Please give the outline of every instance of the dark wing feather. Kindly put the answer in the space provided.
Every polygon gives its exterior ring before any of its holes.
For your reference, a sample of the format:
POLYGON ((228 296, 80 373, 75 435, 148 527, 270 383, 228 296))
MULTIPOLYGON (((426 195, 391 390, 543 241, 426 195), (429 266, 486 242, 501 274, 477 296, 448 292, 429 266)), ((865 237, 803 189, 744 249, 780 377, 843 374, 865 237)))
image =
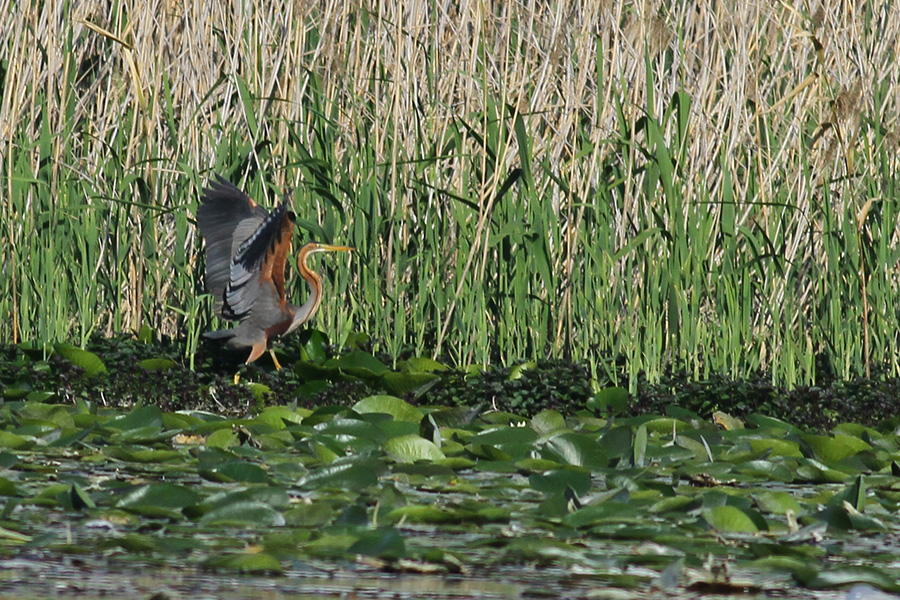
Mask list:
POLYGON ((216 299, 215 311, 226 318, 232 318, 223 313, 225 294, 231 280, 232 258, 240 244, 263 224, 268 216, 268 212, 257 204, 244 193, 218 174, 203 191, 197 213, 198 226, 206 244, 206 280, 207 286, 216 299))
POLYGON ((267 304, 283 305, 284 299, 283 274, 286 254, 290 244, 293 231, 293 214, 287 210, 287 203, 282 203, 260 224, 251 232, 249 223, 242 222, 236 231, 236 242, 246 235, 240 243, 231 261, 230 280, 224 293, 224 302, 221 314, 227 318, 240 320, 245 318, 253 308, 259 294, 273 294, 273 287, 260 285, 268 280, 282 285, 276 285, 273 297, 264 299, 267 304), (273 273, 275 267, 280 265, 280 274, 273 273))

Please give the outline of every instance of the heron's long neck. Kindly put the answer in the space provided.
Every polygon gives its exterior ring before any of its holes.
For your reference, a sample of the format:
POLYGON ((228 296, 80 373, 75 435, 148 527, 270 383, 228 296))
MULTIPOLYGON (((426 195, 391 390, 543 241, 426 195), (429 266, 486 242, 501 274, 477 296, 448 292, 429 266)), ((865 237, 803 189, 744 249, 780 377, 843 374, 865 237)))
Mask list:
POLYGON ((321 299, 321 280, 318 275, 309 269, 305 263, 305 255, 298 260, 298 270, 300 275, 306 280, 309 294, 307 299, 301 306, 294 306, 294 313, 292 322, 287 331, 289 333, 310 319, 318 309, 321 299))

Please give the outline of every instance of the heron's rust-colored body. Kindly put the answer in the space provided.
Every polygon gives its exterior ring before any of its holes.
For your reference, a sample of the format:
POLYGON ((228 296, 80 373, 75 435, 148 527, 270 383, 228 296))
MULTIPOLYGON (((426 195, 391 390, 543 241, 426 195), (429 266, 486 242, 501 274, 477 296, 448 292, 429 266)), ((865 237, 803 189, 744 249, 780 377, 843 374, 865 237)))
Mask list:
MULTIPOLYGON (((305 303, 299 306, 292 304, 286 300, 284 272, 293 237, 295 215, 287 209, 287 198, 271 212, 267 211, 223 177, 217 176, 203 191, 197 214, 198 226, 206 244, 206 285, 215 298, 215 311, 222 319, 240 322, 236 328, 207 332, 204 337, 220 340, 235 349, 250 348, 250 354, 246 363, 254 362, 268 348, 273 338, 289 333, 310 319, 319 307, 322 297, 321 278, 307 266, 307 258, 313 253, 331 251, 351 251, 352 247, 307 243, 301 248, 297 257, 297 271, 307 282, 310 294, 305 303)), ((270 349, 276 368, 282 368, 270 349)))

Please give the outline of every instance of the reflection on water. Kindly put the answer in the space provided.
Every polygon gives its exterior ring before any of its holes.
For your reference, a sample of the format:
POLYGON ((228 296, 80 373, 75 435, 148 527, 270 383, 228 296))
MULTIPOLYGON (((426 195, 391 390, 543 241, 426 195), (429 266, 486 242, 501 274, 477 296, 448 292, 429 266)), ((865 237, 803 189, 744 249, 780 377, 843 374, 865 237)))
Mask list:
POLYGON ((71 558, 60 562, 49 563, 38 560, 14 559, 0 562, 0 598, 34 599, 67 597, 83 600, 122 598, 189 599, 194 600, 252 598, 260 600, 310 600, 336 598, 349 600, 358 598, 427 599, 464 600, 468 598, 501 599, 522 598, 529 586, 523 583, 512 583, 507 575, 502 582, 463 576, 435 576, 385 573, 329 566, 322 568, 302 566, 278 576, 244 576, 155 567, 124 567, 110 562, 71 558))

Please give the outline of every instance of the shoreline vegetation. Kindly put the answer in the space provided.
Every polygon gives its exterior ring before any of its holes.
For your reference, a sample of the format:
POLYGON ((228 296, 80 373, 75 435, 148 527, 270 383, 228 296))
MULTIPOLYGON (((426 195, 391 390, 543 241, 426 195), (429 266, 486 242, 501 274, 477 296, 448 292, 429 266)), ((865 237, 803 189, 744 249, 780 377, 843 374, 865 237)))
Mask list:
POLYGON ((845 380, 825 375, 813 385, 791 388, 775 385, 764 372, 738 380, 719 375, 694 381, 685 370, 670 369, 656 382, 642 374, 632 382, 624 372, 624 363, 606 366, 614 378, 592 378, 587 365, 563 360, 520 361, 511 365, 461 369, 428 358, 405 356, 392 368, 389 355, 371 351, 375 344, 360 335, 352 349, 331 347, 323 333, 308 329, 276 350, 287 368, 277 372, 266 359, 245 367, 236 353, 225 351, 209 342, 196 354, 197 368, 191 371, 183 360, 183 343, 170 341, 156 342, 146 330, 142 336, 93 337, 85 351, 67 344, 0 346, 0 379, 4 402, 38 402, 121 410, 152 406, 171 412, 203 411, 238 418, 262 412, 276 404, 302 410, 347 408, 367 398, 393 397, 419 407, 443 407, 470 414, 472 418, 526 420, 548 411, 568 416, 595 416, 610 421, 663 415, 684 420, 714 423, 727 429, 757 427, 774 419, 799 430, 824 433, 849 423, 890 434, 900 427, 895 401, 900 395, 900 379, 881 373, 874 377, 845 380), (232 385, 233 374, 240 370, 247 385, 232 385))
MULTIPOLYGON (((588 3, 285 3, 222 5, 27 2, 21 6, 0 0, 0 163, 2 167, 0 337, 5 343, 66 342, 84 348, 93 336, 145 328, 184 340, 184 362, 193 368, 200 333, 214 327, 194 217, 199 190, 213 172, 222 173, 269 207, 291 186, 303 238, 358 247, 353 261, 322 265, 328 296, 313 326, 343 345, 354 331, 367 333, 391 362, 405 355, 441 357, 456 367, 509 365, 521 360, 563 360, 586 365, 592 378, 603 379, 607 357, 621 357, 626 380, 660 382, 675 367, 692 380, 766 378, 787 390, 815 384, 825 363, 838 380, 900 375, 898 131, 900 11, 890 1, 849 8, 824 4, 588 3)), ((302 283, 292 279, 289 296, 302 297, 302 283)))

